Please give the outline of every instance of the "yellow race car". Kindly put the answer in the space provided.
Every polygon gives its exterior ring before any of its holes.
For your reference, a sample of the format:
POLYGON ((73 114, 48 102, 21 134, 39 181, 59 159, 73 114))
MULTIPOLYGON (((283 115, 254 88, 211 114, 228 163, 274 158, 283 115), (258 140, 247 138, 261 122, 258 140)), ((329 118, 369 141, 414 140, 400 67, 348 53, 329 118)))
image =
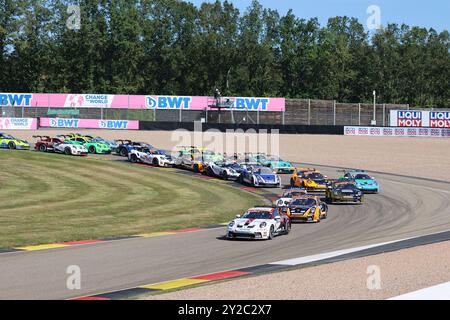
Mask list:
POLYGON ((328 184, 328 178, 324 175, 317 171, 313 172, 306 173, 303 179, 303 186, 307 191, 312 192, 324 192, 327 190, 328 184))
POLYGON ((322 219, 326 219, 328 215, 328 208, 327 204, 321 201, 319 197, 315 196, 303 196, 296 199, 290 203, 287 209, 287 214, 291 221, 292 222, 312 222, 319 223, 322 219))

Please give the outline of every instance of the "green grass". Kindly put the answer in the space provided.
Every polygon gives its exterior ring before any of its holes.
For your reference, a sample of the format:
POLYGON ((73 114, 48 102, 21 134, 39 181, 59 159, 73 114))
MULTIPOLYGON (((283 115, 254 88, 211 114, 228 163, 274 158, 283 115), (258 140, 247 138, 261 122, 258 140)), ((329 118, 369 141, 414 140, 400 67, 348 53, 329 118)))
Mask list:
POLYGON ((264 203, 260 197, 219 183, 198 179, 162 169, 131 165, 126 163, 35 152, 0 150, 0 248, 78 240, 93 239, 203 226, 228 221, 237 214, 254 205, 264 203))

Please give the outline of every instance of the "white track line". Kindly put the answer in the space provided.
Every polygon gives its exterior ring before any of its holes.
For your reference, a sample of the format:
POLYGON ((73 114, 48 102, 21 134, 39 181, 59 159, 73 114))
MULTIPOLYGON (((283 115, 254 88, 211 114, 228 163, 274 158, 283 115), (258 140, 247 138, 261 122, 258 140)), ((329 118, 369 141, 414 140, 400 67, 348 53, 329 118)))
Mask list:
POLYGON ((449 282, 427 288, 416 291, 395 297, 388 299, 389 300, 450 300, 450 282, 449 282))
POLYGON ((339 256, 364 250, 385 245, 394 243, 411 239, 413 238, 407 238, 405 239, 397 240, 388 242, 358 247, 330 252, 314 255, 285 260, 272 263, 271 264, 295 266, 309 263, 322 260, 339 256))

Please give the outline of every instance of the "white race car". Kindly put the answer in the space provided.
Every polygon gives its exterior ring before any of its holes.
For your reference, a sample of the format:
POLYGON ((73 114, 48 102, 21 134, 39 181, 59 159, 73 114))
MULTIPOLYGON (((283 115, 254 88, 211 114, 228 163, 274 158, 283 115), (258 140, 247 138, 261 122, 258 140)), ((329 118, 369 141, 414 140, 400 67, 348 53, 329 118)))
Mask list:
POLYGON ((278 207, 288 207, 292 201, 307 194, 307 193, 306 189, 302 188, 292 188, 284 191, 280 198, 275 201, 275 205, 278 207))
POLYGON ((249 209, 243 216, 237 216, 236 219, 230 222, 227 228, 227 238, 232 239, 238 238, 249 239, 273 239, 276 235, 289 234, 291 227, 291 223, 289 217, 278 208, 266 207, 257 207, 249 209))
POLYGON ((211 162, 205 167, 204 173, 209 176, 218 177, 227 180, 238 180, 241 174, 243 167, 236 163, 230 162, 211 162))
POLYGON ((61 143, 59 144, 55 144, 54 147, 54 152, 58 153, 62 153, 67 155, 80 156, 85 156, 88 154, 88 150, 82 145, 81 145, 61 143))
POLYGON ((138 162, 156 166, 163 167, 171 167, 175 164, 170 155, 168 155, 165 151, 161 150, 149 150, 144 148, 139 150, 137 149, 131 150, 128 154, 128 158, 130 162, 134 163, 138 163, 138 162))

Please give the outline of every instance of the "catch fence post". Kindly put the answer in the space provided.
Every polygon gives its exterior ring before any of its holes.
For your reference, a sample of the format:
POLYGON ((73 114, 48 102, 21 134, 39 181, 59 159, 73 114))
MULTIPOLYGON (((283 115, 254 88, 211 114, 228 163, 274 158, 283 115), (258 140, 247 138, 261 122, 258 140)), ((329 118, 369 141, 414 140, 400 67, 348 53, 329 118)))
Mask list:
POLYGON ((359 103, 358 106, 358 125, 361 126, 361 103, 359 103))
POLYGON ((311 125, 311 99, 308 99, 308 125, 311 125))
POLYGON ((336 100, 333 100, 333 124, 335 127, 336 123, 336 100))
POLYGON ((383 127, 385 127, 386 123, 386 104, 383 104, 383 127))

